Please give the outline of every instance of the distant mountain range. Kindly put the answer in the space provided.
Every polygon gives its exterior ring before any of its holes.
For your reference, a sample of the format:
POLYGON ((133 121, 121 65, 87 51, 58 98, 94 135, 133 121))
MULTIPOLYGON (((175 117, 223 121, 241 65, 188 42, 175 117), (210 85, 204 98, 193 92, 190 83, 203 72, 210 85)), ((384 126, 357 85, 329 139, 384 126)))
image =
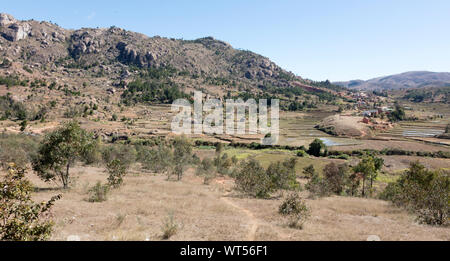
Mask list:
POLYGON ((450 72, 439 72, 417 71, 412 71, 399 74, 381 77, 376 78, 365 81, 361 80, 353 80, 345 82, 335 82, 334 84, 346 87, 351 89, 368 90, 388 90, 409 89, 427 87, 443 87, 450 86, 450 72))

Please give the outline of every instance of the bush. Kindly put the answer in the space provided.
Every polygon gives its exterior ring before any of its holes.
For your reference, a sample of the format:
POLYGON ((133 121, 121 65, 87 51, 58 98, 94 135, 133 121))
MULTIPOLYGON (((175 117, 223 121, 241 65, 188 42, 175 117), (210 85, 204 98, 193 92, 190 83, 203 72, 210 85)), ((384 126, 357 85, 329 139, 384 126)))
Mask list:
POLYGON ((338 159, 349 160, 350 158, 350 156, 346 154, 342 154, 338 155, 332 155, 328 156, 329 158, 334 159, 338 159))
POLYGON ((89 165, 92 164, 97 164, 101 163, 102 159, 102 152, 103 146, 101 141, 99 137, 98 137, 92 141, 91 149, 83 151, 82 159, 84 163, 89 165))
POLYGON ((303 173, 305 178, 312 178, 315 174, 316 176, 316 172, 313 165, 312 164, 308 166, 303 169, 303 173))
POLYGON ((316 173, 314 173, 310 180, 308 182, 305 186, 306 189, 310 192, 310 196, 311 198, 328 196, 331 194, 331 190, 327 181, 322 178, 316 173))
POLYGON ((297 193, 290 193, 287 197, 282 203, 279 207, 278 211, 280 215, 287 217, 289 220, 289 227, 302 229, 305 222, 310 216, 310 210, 305 203, 300 197, 297 193))
MULTIPOLYGON (((29 113, 27 109, 23 103, 16 101, 8 94, 5 96, 0 96, 0 109, 3 113, 2 117, 5 119, 18 120, 22 121, 27 119, 29 114, 29 113)), ((1 80, 0 83, 1 85, 1 80)))
POLYGON ((170 178, 170 174, 172 173, 177 175, 177 180, 181 180, 183 174, 188 165, 193 163, 192 144, 184 137, 178 137, 174 139, 173 144, 173 157, 172 159, 173 163, 170 173, 169 171, 168 179, 170 178))
POLYGON ((298 150, 296 154, 298 157, 305 157, 309 155, 303 150, 298 150))
POLYGON ((161 228, 162 232, 162 238, 164 239, 168 239, 177 233, 178 229, 178 225, 174 218, 173 214, 171 213, 169 213, 167 217, 163 220, 163 223, 161 228))
POLYGON ((0 240, 17 241, 35 241, 46 240, 51 236, 53 224, 48 215, 51 208, 55 201, 60 199, 61 195, 54 196, 49 201, 40 203, 33 202, 31 198, 33 190, 33 186, 29 181, 25 179, 25 169, 10 163, 7 174, 0 183, 0 240))
POLYGON ((160 143, 156 148, 145 150, 140 151, 140 159, 142 162, 144 168, 152 171, 156 173, 164 173, 168 172, 171 165, 173 154, 171 150, 167 147, 160 143))
POLYGON ((292 158, 286 160, 282 162, 271 163, 268 168, 266 172, 267 175, 271 180, 272 185, 274 190, 282 189, 291 190, 300 190, 300 185, 296 178, 295 167, 297 158, 292 158))
POLYGON ((450 176, 449 172, 439 171, 431 171, 427 169, 420 163, 416 162, 411 164, 409 169, 403 174, 399 180, 388 185, 380 196, 384 199, 389 200, 396 204, 397 206, 401 206, 411 210, 416 213, 420 222, 433 225, 444 225, 448 224, 450 213, 450 176))
POLYGON ((266 173, 264 169, 257 160, 252 159, 242 163, 239 171, 237 174, 235 182, 238 189, 247 194, 259 198, 268 198, 273 190, 273 186, 271 181, 269 177, 266 173))
POLYGON ((344 191, 346 183, 348 178, 349 168, 347 164, 344 164, 338 165, 333 162, 328 164, 324 167, 324 177, 326 181, 328 184, 328 189, 329 189, 334 193, 339 195, 344 191))
POLYGON ((114 160, 118 160, 124 165, 128 168, 131 164, 135 162, 137 157, 137 152, 134 146, 121 144, 117 144, 113 145, 105 146, 102 151, 102 157, 105 163, 107 164, 114 160))
POLYGON ((233 163, 231 158, 229 158, 227 153, 223 153, 221 157, 219 153, 217 156, 214 160, 214 166, 216 166, 217 172, 223 175, 228 175, 229 173, 230 168, 232 164, 233 163))
POLYGON ((0 163, 2 168, 8 168, 8 163, 13 162, 20 166, 26 166, 35 156, 37 152, 38 148, 38 140, 32 136, 21 134, 8 134, 2 133, 0 136, 0 163))
POLYGON ((93 187, 89 189, 88 194, 89 192, 89 197, 88 201, 91 202, 102 202, 107 200, 107 197, 110 190, 110 187, 107 185, 103 185, 99 180, 93 187))
POLYGON ((119 160, 115 159, 113 160, 107 164, 106 168, 109 174, 108 181, 108 185, 113 188, 117 188, 121 186, 123 182, 123 178, 126 174, 127 166, 119 160))
POLYGON ((204 179, 204 184, 209 184, 210 180, 215 177, 215 174, 213 162, 212 160, 208 158, 204 158, 201 162, 199 167, 197 168, 196 175, 202 176, 204 179))

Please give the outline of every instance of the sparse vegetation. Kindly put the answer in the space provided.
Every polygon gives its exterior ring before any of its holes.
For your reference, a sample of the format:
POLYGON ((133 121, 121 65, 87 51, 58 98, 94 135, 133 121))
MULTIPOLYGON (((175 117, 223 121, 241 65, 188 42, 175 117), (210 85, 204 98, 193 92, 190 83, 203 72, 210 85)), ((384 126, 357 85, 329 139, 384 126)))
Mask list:
POLYGON ((279 207, 279 214, 288 218, 288 222, 289 227, 294 228, 302 229, 304 224, 310 216, 310 210, 305 203, 300 197, 297 193, 290 193, 285 199, 279 207))
POLYGON ((417 214, 419 221, 427 224, 436 225, 444 225, 448 224, 450 213, 450 207, 449 203, 450 197, 450 176, 448 172, 442 171, 431 171, 427 169, 420 163, 416 162, 411 164, 410 168, 404 173, 398 181, 389 184, 380 196, 381 198, 392 201, 396 205, 404 207, 413 211, 417 214))
POLYGON ((271 195, 269 194, 274 191, 274 185, 273 187, 270 177, 266 173, 264 169, 257 160, 249 160, 241 164, 240 170, 237 175, 235 180, 237 188, 241 191, 249 195, 259 198, 267 198, 271 195))
POLYGON ((169 239, 177 233, 179 226, 177 222, 175 221, 173 213, 169 213, 165 219, 163 221, 162 228, 161 226, 162 234, 162 239, 166 239, 165 240, 169 239))
POLYGON ((110 191, 110 187, 109 184, 102 184, 99 180, 93 187, 89 189, 88 194, 89 192, 89 196, 88 201, 91 202, 102 202, 107 200, 108 195, 110 191))
POLYGON ((61 195, 54 196, 48 202, 36 203, 30 198, 33 191, 33 186, 25 177, 26 170, 13 163, 9 165, 7 174, 0 183, 0 240, 13 241, 37 241, 46 240, 50 237, 53 230, 53 222, 49 217, 49 213, 55 201, 60 199, 61 195))
POLYGON ((126 174, 127 166, 118 159, 114 159, 107 164, 106 168, 109 174, 108 181, 108 185, 113 188, 117 188, 121 186, 123 182, 123 178, 126 174))
POLYGON ((209 184, 210 180, 215 177, 215 173, 213 161, 209 158, 204 158, 201 162, 196 171, 196 174, 203 177, 204 179, 204 184, 209 184))

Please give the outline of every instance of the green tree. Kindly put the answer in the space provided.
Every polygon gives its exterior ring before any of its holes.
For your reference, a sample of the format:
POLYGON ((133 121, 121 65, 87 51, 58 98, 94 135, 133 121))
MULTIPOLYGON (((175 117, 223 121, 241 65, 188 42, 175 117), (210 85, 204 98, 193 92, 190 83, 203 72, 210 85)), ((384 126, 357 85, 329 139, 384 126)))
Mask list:
POLYGON ((308 154, 318 157, 322 155, 322 150, 324 151, 326 150, 326 146, 323 142, 323 141, 319 139, 316 139, 309 145, 308 154))
POLYGON ((249 159, 251 160, 242 163, 239 171, 236 176, 235 182, 238 189, 245 193, 258 198, 265 198, 269 197, 271 192, 274 190, 272 184, 271 180, 264 169, 259 162, 253 159, 249 159))
POLYGON ((327 181, 322 178, 316 173, 314 173, 305 186, 305 188, 309 191, 312 198, 316 197, 320 197, 329 196, 331 191, 329 187, 329 185, 327 181))
POLYGON ((405 112, 403 108, 397 103, 396 102, 394 111, 393 111, 389 114, 389 118, 390 120, 395 122, 397 121, 401 121, 405 119, 405 112))
POLYGON ((361 176, 363 181, 362 186, 362 196, 365 196, 366 179, 370 178, 371 183, 371 187, 373 182, 373 181, 376 177, 378 173, 377 166, 380 168, 380 162, 376 163, 375 159, 371 156, 365 156, 353 169, 353 171, 361 176))
MULTIPOLYGON (((188 165, 192 163, 192 144, 184 137, 178 137, 174 139, 173 144, 173 162, 172 173, 176 174, 178 180, 181 180, 183 174, 188 165)), ((170 173, 168 177, 169 179, 170 175, 170 173)))
POLYGON ((18 167, 14 164, 10 164, 8 168, 8 172, 0 183, 0 240, 17 241, 36 241, 45 240, 49 238, 51 234, 53 226, 53 222, 48 217, 48 213, 55 201, 60 199, 61 195, 54 196, 48 202, 36 203, 31 200, 31 195, 34 190, 32 185, 25 177, 25 169, 18 167))
POLYGON ((63 126, 47 135, 44 139, 38 151, 38 155, 33 161, 32 165, 38 176, 42 179, 46 181, 58 179, 62 184, 64 188, 68 187, 70 179, 70 167, 74 164, 76 160, 81 159, 98 144, 95 141, 92 134, 82 129, 76 121, 72 121, 64 124, 63 126))
POLYGON ((300 188, 300 184, 297 182, 296 177, 295 167, 297 158, 292 158, 286 160, 282 162, 271 163, 267 169, 266 173, 270 178, 273 185, 274 190, 283 189, 292 190, 296 190, 300 188))
POLYGON ((380 196, 382 199, 389 200, 399 206, 402 206, 415 212, 421 222, 434 225, 444 225, 448 224, 450 215, 450 172, 446 171, 432 171, 427 169, 418 162, 413 162, 405 173, 395 182, 389 184, 380 196))
POLYGON ((168 147, 161 143, 155 149, 147 150, 143 151, 141 156, 144 168, 148 169, 156 173, 169 174, 170 167, 172 166, 172 162, 173 154, 172 150, 168 147))
POLYGON ((339 195, 343 192, 347 183, 348 177, 349 169, 348 165, 344 163, 339 165, 333 162, 328 164, 324 167, 324 177, 328 184, 329 189, 334 193, 339 195))

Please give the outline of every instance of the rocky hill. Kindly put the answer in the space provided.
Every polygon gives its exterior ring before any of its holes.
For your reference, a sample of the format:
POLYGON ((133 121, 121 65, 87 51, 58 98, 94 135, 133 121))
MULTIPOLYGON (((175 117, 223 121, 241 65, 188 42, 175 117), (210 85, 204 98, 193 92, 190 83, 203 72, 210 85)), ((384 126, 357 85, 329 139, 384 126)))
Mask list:
POLYGON ((354 80, 346 82, 336 82, 335 84, 349 88, 353 89, 366 90, 385 90, 408 89, 428 87, 443 87, 450 86, 450 73, 448 72, 436 73, 438 72, 418 71, 414 71, 412 72, 407 72, 400 74, 376 78, 365 81, 359 80, 354 80))
POLYGON ((56 70, 60 67, 90 69, 90 71, 101 71, 114 79, 120 79, 125 70, 135 67, 142 68, 171 66, 179 72, 192 75, 226 78, 232 80, 238 80, 246 84, 256 86, 261 83, 270 84, 279 87, 285 87, 290 86, 289 81, 294 79, 305 82, 302 78, 296 76, 282 69, 267 58, 249 51, 238 50, 231 47, 228 43, 208 37, 190 41, 164 38, 159 36, 151 37, 114 27, 98 29, 83 28, 78 30, 67 30, 49 22, 27 21, 19 21, 7 14, 0 14, 0 57, 35 67, 46 68, 50 70, 56 70))
MULTIPOLYGON (((225 42, 209 37, 192 40, 171 39, 158 36, 150 37, 115 27, 106 28, 67 30, 51 22, 29 20, 20 21, 7 14, 0 14, 0 118, 9 126, 18 126, 16 121, 45 122, 59 122, 67 118, 82 117, 93 125, 110 128, 110 122, 120 120, 129 128, 130 119, 144 118, 153 112, 144 106, 150 105, 169 104, 174 100, 181 97, 190 98, 194 90, 200 90, 207 96, 221 99, 228 98, 279 98, 281 110, 300 110, 314 108, 325 104, 336 105, 337 93, 346 89, 332 84, 328 81, 317 82, 301 78, 283 69, 265 57, 249 51, 236 49, 225 42)), ((163 112, 158 119, 167 118, 163 112)))

